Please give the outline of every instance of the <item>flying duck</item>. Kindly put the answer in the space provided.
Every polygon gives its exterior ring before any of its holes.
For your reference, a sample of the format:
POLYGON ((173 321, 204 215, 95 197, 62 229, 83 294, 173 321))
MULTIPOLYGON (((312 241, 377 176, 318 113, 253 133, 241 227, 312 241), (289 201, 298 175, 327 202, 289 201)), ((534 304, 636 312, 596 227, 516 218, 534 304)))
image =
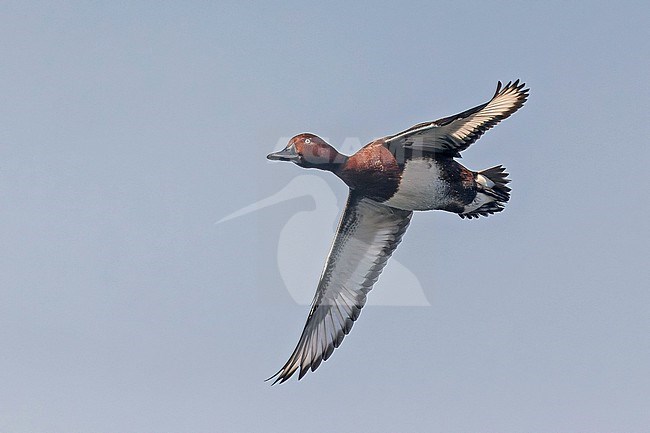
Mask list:
POLYGON ((488 102, 455 115, 419 124, 396 134, 374 140, 351 156, 342 155, 318 136, 306 132, 292 138, 283 150, 267 155, 269 160, 290 161, 301 167, 331 171, 349 186, 348 199, 314 297, 307 320, 297 345, 289 359, 279 371, 269 379, 282 383, 289 379, 299 368, 299 380, 310 370, 315 371, 323 361, 327 360, 349 332, 365 303, 367 295, 379 277, 388 260, 400 242, 410 222, 413 211, 442 210, 470 219, 501 212, 510 196, 508 173, 501 164, 481 171, 471 171, 454 160, 486 131, 521 108, 527 99, 529 90, 518 80, 503 87, 499 81, 495 94, 488 102))

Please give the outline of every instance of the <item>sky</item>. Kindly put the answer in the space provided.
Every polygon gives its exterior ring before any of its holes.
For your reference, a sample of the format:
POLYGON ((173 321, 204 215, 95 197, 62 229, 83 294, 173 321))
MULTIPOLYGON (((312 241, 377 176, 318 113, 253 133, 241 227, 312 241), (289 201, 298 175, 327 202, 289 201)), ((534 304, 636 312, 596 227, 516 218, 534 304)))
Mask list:
POLYGON ((0 3, 0 432, 332 432, 645 432, 650 424, 650 267, 648 114, 650 110, 648 5, 642 2, 226 2, 44 2, 11 0, 0 3), (264 381, 283 365, 297 342, 348 189, 333 175, 264 159, 298 132, 315 132, 349 154, 374 139, 487 102, 498 82, 520 78, 531 88, 527 104, 465 151, 461 162, 474 171, 503 163, 511 174, 512 198, 503 213, 471 222, 443 212, 418 212, 349 336, 316 372, 278 386, 264 381))

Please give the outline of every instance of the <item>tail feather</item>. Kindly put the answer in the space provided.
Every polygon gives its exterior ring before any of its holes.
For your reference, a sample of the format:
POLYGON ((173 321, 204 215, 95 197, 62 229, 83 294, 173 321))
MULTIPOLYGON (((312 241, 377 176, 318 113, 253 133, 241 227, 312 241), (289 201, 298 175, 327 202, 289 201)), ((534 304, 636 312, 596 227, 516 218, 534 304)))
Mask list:
POLYGON ((481 171, 476 173, 476 182, 478 190, 477 196, 483 193, 484 203, 477 208, 471 210, 471 211, 459 214, 460 217, 469 219, 476 218, 480 216, 487 216, 494 213, 500 212, 504 209, 505 203, 509 202, 511 189, 507 185, 510 181, 506 169, 501 164, 481 171))
POLYGON ((483 176, 493 183, 493 185, 485 185, 486 187, 484 192, 489 195, 494 194, 494 197, 503 202, 507 202, 510 197, 511 188, 506 185, 511 181, 508 178, 509 173, 507 173, 505 167, 498 165, 479 172, 478 174, 483 176))

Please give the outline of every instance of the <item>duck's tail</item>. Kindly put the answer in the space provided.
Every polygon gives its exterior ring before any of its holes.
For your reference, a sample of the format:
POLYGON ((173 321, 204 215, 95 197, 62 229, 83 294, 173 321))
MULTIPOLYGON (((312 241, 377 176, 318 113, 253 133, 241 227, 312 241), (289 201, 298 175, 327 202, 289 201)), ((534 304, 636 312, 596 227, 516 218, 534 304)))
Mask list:
POLYGON ((458 215, 462 218, 477 218, 480 216, 487 216, 494 213, 501 212, 504 208, 505 204, 509 201, 511 189, 506 185, 510 182, 505 167, 499 165, 480 171, 475 174, 475 179, 477 187, 477 195, 474 201, 466 206, 466 211, 458 215))

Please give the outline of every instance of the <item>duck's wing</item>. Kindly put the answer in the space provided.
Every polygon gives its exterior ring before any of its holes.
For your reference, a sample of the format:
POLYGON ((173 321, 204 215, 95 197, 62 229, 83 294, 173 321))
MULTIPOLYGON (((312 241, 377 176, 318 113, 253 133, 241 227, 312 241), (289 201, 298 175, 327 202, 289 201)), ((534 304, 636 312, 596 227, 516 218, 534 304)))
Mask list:
POLYGON ((274 383, 287 381, 299 368, 299 379, 303 377, 308 370, 315 371, 323 360, 327 360, 348 333, 366 301, 366 296, 377 280, 389 258, 399 243, 411 219, 412 212, 392 208, 358 195, 351 190, 336 236, 326 261, 306 324, 294 352, 279 372, 269 379, 275 379, 274 383))
POLYGON ((529 89, 524 89, 525 84, 517 80, 513 83, 509 83, 502 89, 502 84, 498 81, 496 92, 490 101, 461 113, 434 121, 421 123, 397 134, 384 138, 385 144, 394 154, 398 155, 405 149, 411 149, 415 151, 442 154, 458 157, 460 153, 481 137, 482 134, 494 126, 500 121, 508 117, 522 107, 528 96, 529 89))

